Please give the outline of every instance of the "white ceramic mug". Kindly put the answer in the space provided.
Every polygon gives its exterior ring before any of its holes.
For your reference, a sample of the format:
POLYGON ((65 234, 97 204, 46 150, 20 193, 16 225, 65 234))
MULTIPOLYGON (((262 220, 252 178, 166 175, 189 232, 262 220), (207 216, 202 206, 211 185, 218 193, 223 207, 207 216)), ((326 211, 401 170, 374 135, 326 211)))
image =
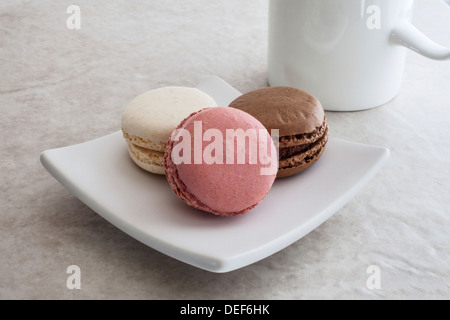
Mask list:
POLYGON ((325 109, 331 111, 352 111, 369 109, 386 103, 395 98, 400 89, 405 64, 407 47, 429 58, 441 60, 450 59, 450 49, 440 46, 425 36, 411 24, 414 0, 270 0, 269 13, 269 43, 268 78, 271 86, 290 86, 302 89, 316 96, 322 103, 325 109))

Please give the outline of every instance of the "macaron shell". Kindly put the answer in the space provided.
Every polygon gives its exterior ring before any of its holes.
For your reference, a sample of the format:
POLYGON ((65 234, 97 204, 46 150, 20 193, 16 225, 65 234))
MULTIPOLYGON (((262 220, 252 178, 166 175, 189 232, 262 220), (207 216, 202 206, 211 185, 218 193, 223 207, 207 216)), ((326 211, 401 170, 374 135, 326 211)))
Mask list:
POLYGON ((207 94, 195 88, 170 86, 155 89, 140 95, 132 100, 126 107, 122 115, 122 128, 131 136, 135 136, 149 140, 155 143, 167 143, 170 135, 180 122, 192 113, 201 109, 217 106, 215 100, 207 94))
POLYGON ((288 177, 299 173, 311 167, 321 156, 328 140, 328 126, 326 116, 323 108, 319 100, 305 91, 290 87, 268 87, 247 93, 236 99, 229 106, 249 113, 259 120, 269 131, 273 129, 279 129, 280 140, 279 145, 280 155, 278 178, 288 177))
MULTIPOLYGON (((166 176, 175 192, 188 204, 201 210, 211 212, 217 215, 230 216, 244 214, 253 208, 263 200, 269 191, 275 179, 277 171, 277 154, 273 142, 262 124, 257 120, 246 113, 236 109, 219 107, 211 109, 207 109, 193 115, 184 121, 179 127, 193 133, 195 121, 202 121, 203 132, 209 128, 217 129, 225 136, 227 129, 237 128, 235 123, 239 123, 239 128, 244 130, 251 129, 262 130, 267 136, 267 147, 270 151, 271 161, 276 163, 270 175, 261 175, 261 168, 269 167, 269 165, 255 164, 225 164, 205 164, 190 164, 182 163, 176 166, 172 163, 171 152, 175 142, 169 142, 166 150, 165 159, 166 176)), ((194 155, 194 145, 191 144, 191 154, 194 155)), ((226 150, 225 139, 223 139, 223 150, 226 150)))
POLYGON ((268 189, 267 185, 273 183, 274 177, 263 176, 259 175, 259 168, 246 168, 246 166, 239 166, 233 169, 233 175, 230 175, 230 169, 223 165, 212 165, 201 168, 195 166, 193 170, 184 170, 183 165, 178 169, 181 181, 185 184, 187 190, 201 203, 215 213, 219 213, 222 215, 234 215, 246 213, 262 201, 267 194, 268 189), (260 177, 249 182, 248 176, 250 175, 260 177), (223 188, 227 188, 227 192, 223 192, 223 188))
POLYGON ((269 130, 276 129, 280 129, 280 137, 313 132, 318 127, 322 125, 325 113, 318 99, 306 92, 295 88, 287 87, 267 87, 250 92, 243 95, 234 100, 230 105, 230 107, 242 110, 252 115, 256 118, 269 130))

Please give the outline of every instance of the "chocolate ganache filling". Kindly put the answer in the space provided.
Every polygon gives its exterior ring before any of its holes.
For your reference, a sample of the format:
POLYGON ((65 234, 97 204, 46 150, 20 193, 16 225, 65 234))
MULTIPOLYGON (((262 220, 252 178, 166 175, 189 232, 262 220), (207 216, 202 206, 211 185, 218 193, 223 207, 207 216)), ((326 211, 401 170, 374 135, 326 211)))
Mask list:
POLYGON ((313 144, 311 143, 309 144, 302 145, 284 148, 282 148, 281 147, 279 156, 281 160, 286 159, 292 156, 297 154, 302 153, 310 149, 313 144))
POLYGON ((317 127, 315 131, 310 133, 294 135, 292 136, 283 136, 280 141, 279 159, 284 160, 299 154, 306 153, 310 150, 316 147, 316 145, 322 144, 323 140, 327 138, 328 132, 328 127, 327 123, 326 116, 323 123, 321 126, 317 127))

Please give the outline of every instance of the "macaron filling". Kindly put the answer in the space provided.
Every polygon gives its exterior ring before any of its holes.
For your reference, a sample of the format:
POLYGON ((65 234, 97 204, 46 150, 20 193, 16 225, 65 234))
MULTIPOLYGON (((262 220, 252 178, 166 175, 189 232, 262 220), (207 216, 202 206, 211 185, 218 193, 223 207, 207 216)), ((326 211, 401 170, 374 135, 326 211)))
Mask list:
POLYGON ((316 159, 323 153, 325 145, 326 145, 328 140, 328 136, 325 136, 315 144, 311 144, 307 150, 300 152, 289 157, 280 160, 279 165, 280 170, 296 167, 303 164, 307 164, 316 159))
POLYGON ((280 149, 280 160, 286 159, 294 155, 305 152, 313 146, 313 144, 305 144, 307 145, 302 145, 280 149))
POLYGON ((310 133, 288 136, 284 136, 280 138, 279 165, 279 169, 281 170, 294 168, 303 165, 307 165, 313 161, 317 160, 321 156, 328 141, 328 128, 326 116, 324 118, 323 124, 314 131, 310 133))
POLYGON ((309 150, 315 148, 313 147, 319 144, 322 144, 328 133, 328 128, 327 123, 325 118, 322 126, 318 127, 314 132, 305 134, 301 134, 290 136, 284 136, 280 138, 280 147, 279 156, 280 160, 286 159, 295 155, 303 153, 309 150))

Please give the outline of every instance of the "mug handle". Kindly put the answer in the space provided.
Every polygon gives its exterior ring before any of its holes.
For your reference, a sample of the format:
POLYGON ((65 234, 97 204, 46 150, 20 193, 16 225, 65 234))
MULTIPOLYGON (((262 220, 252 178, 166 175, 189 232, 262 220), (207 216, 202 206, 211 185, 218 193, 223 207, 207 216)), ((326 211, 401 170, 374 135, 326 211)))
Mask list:
POLYGON ((450 59, 450 48, 445 47, 440 45, 433 41, 425 35, 407 20, 403 20, 395 27, 391 34, 391 37, 393 41, 408 48, 413 50, 426 57, 437 60, 445 60, 450 59))

